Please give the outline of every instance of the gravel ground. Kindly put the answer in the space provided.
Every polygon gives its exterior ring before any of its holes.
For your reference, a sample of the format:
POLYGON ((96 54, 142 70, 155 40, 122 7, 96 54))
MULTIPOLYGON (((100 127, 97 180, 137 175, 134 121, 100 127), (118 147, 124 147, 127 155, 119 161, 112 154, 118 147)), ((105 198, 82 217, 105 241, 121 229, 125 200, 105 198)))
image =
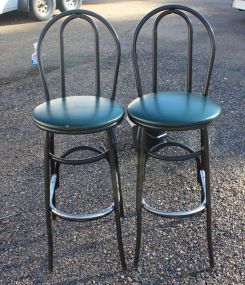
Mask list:
MULTIPOLYGON (((99 221, 83 224, 66 222, 59 219, 54 221, 54 270, 51 275, 47 270, 47 243, 44 210, 42 133, 32 124, 31 115, 33 108, 43 100, 43 91, 37 69, 30 67, 21 73, 16 62, 16 70, 7 68, 10 55, 1 62, 0 66, 6 67, 6 72, 1 74, 0 80, 1 120, 1 178, 0 227, 1 233, 0 284, 178 284, 244 284, 244 203, 244 94, 245 90, 244 31, 245 17, 244 13, 231 9, 228 1, 214 1, 178 1, 194 7, 206 15, 214 29, 217 41, 217 53, 210 91, 210 96, 222 106, 222 113, 218 120, 210 127, 211 141, 211 154, 214 250, 216 266, 213 271, 208 271, 208 257, 205 226, 205 214, 179 220, 156 218, 144 212, 142 252, 138 271, 132 268, 136 232, 135 219, 136 156, 131 141, 131 130, 126 120, 117 128, 118 148, 126 216, 122 221, 124 245, 128 268, 126 272, 121 271, 116 239, 114 217, 110 216, 99 221)), ((149 159, 147 167, 145 193, 147 201, 154 206, 167 209, 186 209, 194 206, 200 201, 193 162, 172 164, 160 163, 149 159)), ((65 167, 61 169, 62 184, 58 197, 60 207, 68 211, 72 209, 77 213, 82 208, 85 212, 92 211, 108 206, 111 200, 109 170, 107 165, 100 162, 86 167, 65 167)), ((118 86, 117 98, 125 107, 136 95, 130 52, 133 30, 142 15, 166 1, 126 1, 111 1, 97 5, 95 1, 85 7, 99 12, 110 20, 118 32, 122 45, 122 56, 118 86), (119 20, 111 6, 122 12, 119 20), (128 10, 131 18, 123 17, 128 10)), ((166 30, 169 38, 164 51, 172 56, 159 63, 160 75, 164 77, 161 88, 184 88, 182 79, 185 65, 181 48, 177 45, 173 45, 176 33, 182 39, 182 22, 177 22, 172 31, 168 25, 166 30)), ((71 93, 78 93, 80 89, 80 78, 84 79, 84 92, 90 92, 92 66, 85 60, 83 69, 72 61, 67 70, 71 93), (71 76, 77 74, 78 78, 71 76)), ((151 80, 148 69, 151 56, 149 52, 150 38, 149 29, 141 39, 142 46, 140 52, 143 65, 144 83, 144 90, 149 92, 151 80)), ((98 145, 106 139, 102 134, 91 137, 65 137, 57 136, 58 149, 59 153, 68 146, 74 145, 82 140, 86 144, 98 145)), ((200 58, 206 47, 199 33, 194 40, 201 45, 194 55, 195 71, 195 82, 200 82, 206 61, 200 58)), ((106 40, 102 48, 106 54, 102 62, 105 94, 109 91, 108 82, 112 73, 110 49, 106 40)), ((174 133, 169 136, 197 147, 198 132, 192 131, 185 135, 174 133)), ((57 66, 55 61, 50 60, 50 66, 48 70, 51 86, 57 81, 57 66)), ((11 33, 5 33, 5 40, 11 39, 11 33)), ((54 87, 53 94, 59 93, 54 87)), ((70 51, 76 54, 75 47, 70 51)), ((195 88, 199 87, 200 83, 196 83, 195 88)))

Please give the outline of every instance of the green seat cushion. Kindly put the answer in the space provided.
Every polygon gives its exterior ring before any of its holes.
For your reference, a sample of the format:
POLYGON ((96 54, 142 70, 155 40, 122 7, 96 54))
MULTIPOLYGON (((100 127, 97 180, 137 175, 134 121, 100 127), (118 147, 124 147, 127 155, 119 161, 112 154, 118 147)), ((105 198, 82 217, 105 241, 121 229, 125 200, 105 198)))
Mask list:
POLYGON ((111 127, 115 125, 121 121, 124 115, 124 108, 116 102, 107 98, 92 96, 70 96, 68 97, 54 99, 41 104, 34 109, 32 116, 35 124, 42 129, 55 132, 64 133, 77 132, 75 133, 90 131, 94 131, 111 127))
POLYGON ((167 130, 196 129, 201 126, 204 126, 210 123, 220 114, 221 110, 220 106, 207 97, 197 93, 175 92, 158 92, 149 94, 139 97, 129 104, 128 109, 128 117, 135 123, 146 127, 161 128, 167 130))

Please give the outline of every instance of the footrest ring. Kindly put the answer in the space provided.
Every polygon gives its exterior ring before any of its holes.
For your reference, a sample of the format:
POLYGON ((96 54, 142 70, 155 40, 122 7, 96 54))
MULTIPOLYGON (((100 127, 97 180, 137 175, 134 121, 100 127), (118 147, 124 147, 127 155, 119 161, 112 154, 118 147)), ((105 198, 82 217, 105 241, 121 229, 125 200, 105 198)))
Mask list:
POLYGON ((50 208, 52 213, 57 216, 63 219, 71 221, 79 222, 83 222, 97 220, 102 218, 108 215, 112 212, 113 212, 115 208, 113 202, 109 207, 102 210, 98 212, 89 214, 72 214, 66 213, 61 211, 55 207, 53 201, 54 201, 55 189, 57 179, 57 175, 55 174, 53 174, 51 179, 50 186, 50 208))
POLYGON ((181 211, 167 212, 169 211, 163 211, 152 207, 147 204, 143 198, 142 203, 142 207, 149 212, 153 214, 161 217, 172 218, 183 218, 192 216, 196 214, 205 210, 206 208, 206 201, 205 201, 197 207, 191 210, 181 211))

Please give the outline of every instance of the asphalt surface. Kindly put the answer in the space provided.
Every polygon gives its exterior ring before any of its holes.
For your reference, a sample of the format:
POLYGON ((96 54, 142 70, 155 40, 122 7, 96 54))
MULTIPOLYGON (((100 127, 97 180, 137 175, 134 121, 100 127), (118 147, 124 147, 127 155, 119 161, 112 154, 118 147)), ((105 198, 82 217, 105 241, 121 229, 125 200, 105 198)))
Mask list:
MULTIPOLYGON (((211 153, 214 250, 216 266, 213 271, 208 271, 208 257, 205 230, 205 214, 184 220, 160 219, 144 213, 142 250, 138 271, 132 268, 136 232, 135 219, 136 156, 131 139, 131 130, 126 120, 117 128, 118 149, 126 216, 122 221, 124 245, 128 267, 126 272, 121 271, 116 239, 114 217, 110 216, 100 221, 83 224, 66 222, 58 219, 54 222, 54 271, 51 275, 47 270, 47 243, 44 208, 42 133, 32 123, 31 114, 34 107, 44 101, 43 89, 37 69, 31 63, 32 46, 45 24, 31 21, 25 14, 16 12, 0 16, 0 42, 1 158, 0 241, 1 245, 0 268, 0 284, 201 284, 245 284, 244 265, 244 164, 245 48, 245 13, 231 8, 231 1, 210 0, 206 1, 178 1, 178 3, 189 5, 205 15, 212 26, 216 35, 217 49, 209 96, 222 106, 222 113, 218 120, 210 127, 211 143, 210 147, 211 153)), ((131 60, 131 46, 134 28, 145 13, 169 1, 86 1, 82 7, 101 14, 112 23, 118 33, 123 48, 116 99, 125 106, 137 95, 131 60)), ((146 176, 145 195, 148 202, 162 209, 187 209, 196 205, 200 199, 196 181, 194 163, 162 164, 149 159, 146 176)), ((108 206, 111 201, 109 171, 107 165, 101 162, 87 167, 63 167, 61 171, 62 183, 58 198, 59 205, 63 210, 78 212, 91 212, 108 206)), ((185 28, 182 21, 171 17, 162 27, 167 39, 159 50, 162 59, 159 63, 159 89, 169 90, 185 88, 186 45, 184 39, 185 28), (181 44, 176 44, 178 38, 181 44)), ((67 34, 67 86, 68 94, 94 94, 92 53, 87 38, 89 29, 86 25, 82 33, 73 37, 82 25, 78 23, 67 34)), ((56 46, 55 31, 51 31, 51 39, 55 44, 48 44, 43 53, 53 97, 58 96, 59 67, 56 46)), ((198 25, 194 40, 196 49, 194 53, 194 90, 201 89, 205 67, 207 46, 198 25)), ((140 38, 140 55, 144 92, 149 92, 151 87, 150 64, 151 29, 145 29, 140 38)), ((101 45, 102 54, 102 94, 107 97, 111 89, 109 83, 113 70, 112 65, 113 59, 110 39, 106 35, 101 45)), ((102 134, 83 138, 57 136, 58 152, 81 141, 86 144, 100 145, 100 141, 106 141, 102 134)), ((169 134, 170 138, 175 138, 197 147, 198 133, 194 131, 185 134, 169 134)))

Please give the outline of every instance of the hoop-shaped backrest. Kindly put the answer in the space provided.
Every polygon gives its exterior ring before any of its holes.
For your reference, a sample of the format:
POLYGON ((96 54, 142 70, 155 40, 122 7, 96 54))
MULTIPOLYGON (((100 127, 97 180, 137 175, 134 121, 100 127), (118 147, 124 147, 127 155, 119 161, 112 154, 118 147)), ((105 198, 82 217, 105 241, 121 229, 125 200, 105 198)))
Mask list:
POLYGON ((150 18, 159 13, 159 14, 154 22, 153 31, 152 58, 152 90, 154 93, 157 92, 157 59, 158 27, 160 21, 166 16, 172 14, 178 15, 184 19, 187 25, 188 29, 188 54, 187 77, 187 92, 192 92, 192 62, 193 40, 193 26, 189 17, 185 12, 193 15, 200 20, 205 27, 208 33, 210 41, 210 47, 208 63, 208 67, 206 75, 205 82, 203 90, 203 95, 207 96, 211 75, 215 54, 215 39, 213 31, 211 27, 205 18, 200 14, 191 8, 185 6, 179 5, 167 5, 155 9, 146 15, 140 22, 136 28, 134 35, 133 41, 132 56, 138 94, 139 98, 143 95, 137 53, 137 44, 138 36, 141 30, 144 25, 150 18))
POLYGON ((65 18, 63 22, 60 27, 60 32, 59 36, 60 44, 60 59, 61 81, 61 89, 62 97, 66 97, 65 84, 65 75, 64 52, 64 31, 67 24, 73 20, 78 19, 84 20, 90 24, 94 32, 95 46, 95 64, 96 86, 96 96, 100 96, 100 59, 99 55, 100 51, 99 46, 99 34, 97 26, 93 18, 94 18, 101 22, 108 30, 112 36, 115 44, 116 50, 116 54, 114 74, 111 99, 114 100, 115 98, 116 88, 118 77, 119 68, 121 53, 120 43, 117 35, 113 27, 101 16, 91 11, 85 10, 73 10, 64 12, 50 20, 44 28, 41 33, 39 38, 37 51, 38 57, 39 68, 43 84, 45 95, 46 102, 50 100, 50 96, 48 87, 45 75, 41 56, 42 52, 42 44, 45 37, 47 33, 53 24, 59 20, 65 18))

